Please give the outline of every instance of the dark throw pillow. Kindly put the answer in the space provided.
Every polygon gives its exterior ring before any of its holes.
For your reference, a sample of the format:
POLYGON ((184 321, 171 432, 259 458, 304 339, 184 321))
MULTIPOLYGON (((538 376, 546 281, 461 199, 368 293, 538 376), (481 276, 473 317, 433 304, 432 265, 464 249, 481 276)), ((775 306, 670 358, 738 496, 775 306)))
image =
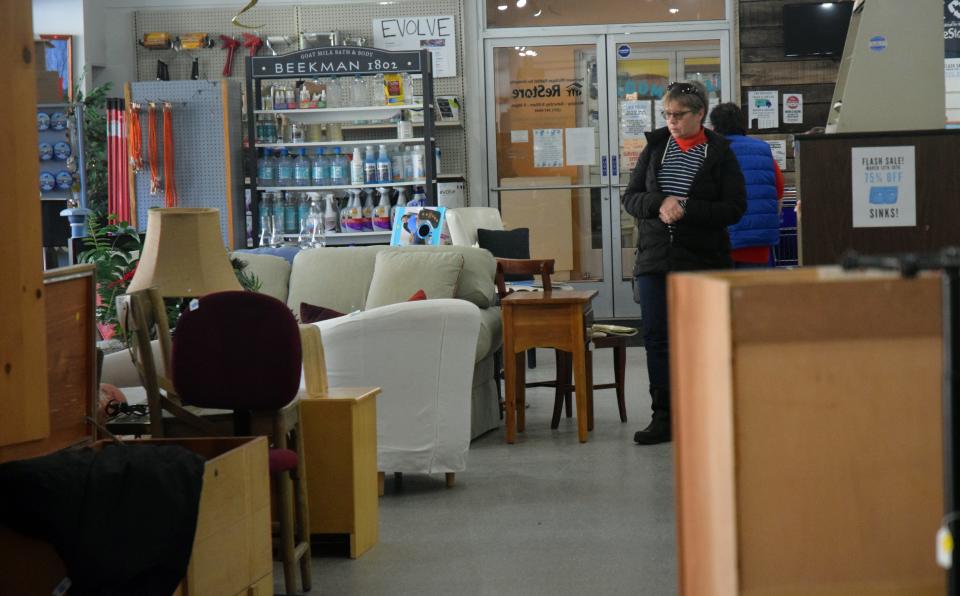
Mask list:
MULTIPOLYGON (((518 228, 511 230, 501 230, 477 229, 479 247, 490 251, 496 258, 519 259, 530 259, 529 240, 529 228, 518 228)), ((504 281, 528 281, 534 279, 532 275, 504 274, 504 281)))
POLYGON ((325 307, 312 305, 301 301, 300 308, 300 321, 304 324, 309 324, 343 316, 346 314, 325 307))

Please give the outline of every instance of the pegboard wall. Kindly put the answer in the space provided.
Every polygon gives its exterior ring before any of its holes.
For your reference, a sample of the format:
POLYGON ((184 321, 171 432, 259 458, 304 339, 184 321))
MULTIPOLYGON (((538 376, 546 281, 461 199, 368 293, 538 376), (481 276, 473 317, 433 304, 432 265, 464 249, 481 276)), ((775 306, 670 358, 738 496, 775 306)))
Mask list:
MULTIPOLYGON (((464 63, 463 0, 413 0, 391 5, 381 5, 375 2, 287 6, 256 6, 241 17, 243 23, 264 25, 258 29, 249 31, 261 37, 272 35, 290 36, 295 42, 292 46, 278 50, 282 53, 297 50, 296 42, 300 32, 339 31, 341 39, 363 37, 371 47, 373 34, 372 23, 375 18, 445 15, 454 16, 457 41, 457 76, 434 79, 434 95, 455 95, 461 103, 461 126, 436 128, 437 143, 441 151, 441 170, 445 175, 453 173, 469 176, 466 148, 465 109, 483 109, 483 106, 464 106, 464 63)), ((207 8, 202 9, 137 11, 134 18, 136 39, 140 40, 146 32, 166 31, 173 36, 190 32, 205 32, 218 42, 215 48, 179 53, 169 50, 149 50, 137 45, 137 76, 140 81, 155 79, 157 59, 167 61, 171 80, 189 79, 193 56, 199 57, 200 77, 212 80, 221 79, 227 53, 221 46, 220 34, 232 35, 239 39, 244 30, 230 24, 237 8, 207 8)), ((244 58, 248 51, 241 46, 234 56, 231 80, 244 82, 244 58)), ((381 136, 354 131, 346 142, 381 136)), ((415 93, 420 95, 420 82, 415 81, 415 93)), ((262 48, 258 55, 269 53, 268 49, 262 48)), ((239 116, 236 122, 240 130, 239 116)))
MULTIPOLYGON (((232 129, 240 126, 240 84, 227 81, 183 80, 179 81, 154 81, 131 83, 131 100, 144 104, 141 114, 141 124, 145 162, 148 157, 148 113, 146 105, 149 101, 169 102, 173 105, 172 115, 177 188, 180 207, 214 207, 221 211, 221 231, 225 245, 233 246, 228 218, 232 211, 234 236, 243 228, 236 224, 243 216, 240 135, 232 129), (225 143, 224 126, 225 113, 231 130, 229 147, 225 143), (223 103, 222 84, 227 85, 227 104, 223 103), (231 196, 227 196, 228 170, 231 177, 231 196)), ((163 193, 151 196, 149 165, 145 163, 144 170, 136 174, 136 220, 139 231, 146 231, 147 213, 151 207, 164 207, 163 193)), ((163 177, 163 152, 167 149, 163 145, 162 110, 158 104, 157 113, 158 163, 163 177)))

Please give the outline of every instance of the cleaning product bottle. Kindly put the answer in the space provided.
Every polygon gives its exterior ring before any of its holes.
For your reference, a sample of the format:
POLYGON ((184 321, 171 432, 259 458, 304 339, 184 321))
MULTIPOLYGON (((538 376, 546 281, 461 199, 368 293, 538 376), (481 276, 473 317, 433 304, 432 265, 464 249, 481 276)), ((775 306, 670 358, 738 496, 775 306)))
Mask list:
POLYGON ((373 193, 372 189, 368 189, 368 191, 364 193, 365 195, 363 202, 362 212, 363 222, 363 227, 364 231, 372 231, 373 229, 374 206, 373 193))
POLYGON ((373 229, 377 231, 389 231, 391 228, 390 222, 391 208, 389 193, 387 187, 379 187, 376 189, 379 194, 379 201, 374 209, 373 218, 373 229))
POLYGON ((339 186, 348 184, 346 161, 346 156, 341 154, 341 147, 334 147, 334 154, 330 162, 330 185, 339 186))
POLYGON ((392 157, 391 162, 391 177, 393 182, 403 182, 404 171, 403 154, 401 148, 398 148, 392 157))
POLYGON ((418 180, 425 178, 425 165, 423 149, 424 149, 422 145, 418 145, 413 148, 411 159, 411 179, 418 180))
POLYGON ((426 203, 426 196, 422 186, 415 187, 411 201, 409 203, 410 206, 424 206, 426 203))
POLYGON ((406 192, 405 188, 398 188, 398 193, 395 205, 394 206, 391 211, 390 219, 392 226, 397 220, 396 215, 398 211, 402 212, 407 205, 406 192))
POLYGON ((294 186, 310 186, 311 182, 311 163, 306 157, 306 149, 302 147, 298 149, 296 160, 294 160, 294 186))
POLYGON ((269 246, 272 242, 274 218, 273 219, 274 210, 274 201, 272 193, 265 192, 260 203, 260 233, 259 246, 269 246))
POLYGON ((279 152, 280 156, 277 161, 276 174, 277 186, 293 186, 293 162, 288 155, 288 152, 286 148, 281 148, 279 152))
POLYGON ((268 187, 276 186, 276 164, 271 154, 271 148, 263 148, 263 154, 258 163, 258 170, 259 186, 268 187))
POLYGON ((325 153, 325 148, 320 148, 315 152, 314 157, 311 163, 311 181, 313 186, 326 186, 331 184, 330 179, 330 165, 325 153))
POLYGON ((349 188, 350 198, 345 210, 347 213, 346 218, 342 218, 342 222, 346 223, 347 231, 352 232, 360 232, 364 231, 363 215, 359 189, 349 188))
POLYGON ((377 170, 377 181, 381 183, 388 183, 392 181, 392 167, 390 158, 385 144, 379 144, 379 153, 376 166, 377 170))
POLYGON ((350 183, 354 185, 360 185, 364 184, 364 160, 359 147, 354 147, 353 156, 350 166, 350 183))
POLYGON ((336 208, 334 196, 332 193, 324 194, 324 207, 323 224, 326 232, 336 232, 339 220, 339 216, 336 208))
POLYGON ((305 220, 307 219, 310 209, 310 202, 316 193, 302 193, 298 201, 298 210, 297 215, 301 233, 302 232, 305 220))
POLYGON ((364 184, 374 184, 378 182, 377 169, 377 161, 374 149, 372 145, 367 145, 363 162, 363 168, 364 184))
POLYGON ((284 234, 296 234, 299 230, 297 193, 287 191, 284 203, 283 218, 283 230, 284 234))

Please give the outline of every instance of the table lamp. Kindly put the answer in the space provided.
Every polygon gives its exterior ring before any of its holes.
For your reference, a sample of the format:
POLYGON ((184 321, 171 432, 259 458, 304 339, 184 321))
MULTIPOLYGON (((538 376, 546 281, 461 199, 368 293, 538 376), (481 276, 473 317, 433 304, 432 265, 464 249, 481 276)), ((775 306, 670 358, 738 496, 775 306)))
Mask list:
POLYGON ((128 293, 153 287, 158 288, 162 297, 200 297, 214 292, 243 289, 236 277, 221 236, 219 210, 212 208, 157 208, 148 210, 148 223, 144 245, 137 270, 127 290, 128 293))

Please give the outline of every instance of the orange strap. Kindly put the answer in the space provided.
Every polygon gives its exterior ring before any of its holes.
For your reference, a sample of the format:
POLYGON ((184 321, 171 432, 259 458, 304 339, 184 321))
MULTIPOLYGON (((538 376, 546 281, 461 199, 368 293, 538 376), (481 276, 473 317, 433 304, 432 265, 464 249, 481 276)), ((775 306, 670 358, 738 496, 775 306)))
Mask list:
POLYGON ((163 106, 163 123, 164 155, 165 203, 166 207, 176 207, 178 203, 178 198, 174 175, 175 165, 175 154, 173 138, 172 111, 172 105, 166 101, 163 106))
POLYGON ((143 144, 140 116, 141 105, 137 103, 131 102, 130 109, 128 113, 129 122, 128 125, 128 133, 130 164, 135 172, 143 170, 143 144))
POLYGON ((156 103, 150 102, 148 109, 148 157, 150 173, 150 193, 157 196, 160 192, 160 184, 159 171, 156 114, 156 103))

